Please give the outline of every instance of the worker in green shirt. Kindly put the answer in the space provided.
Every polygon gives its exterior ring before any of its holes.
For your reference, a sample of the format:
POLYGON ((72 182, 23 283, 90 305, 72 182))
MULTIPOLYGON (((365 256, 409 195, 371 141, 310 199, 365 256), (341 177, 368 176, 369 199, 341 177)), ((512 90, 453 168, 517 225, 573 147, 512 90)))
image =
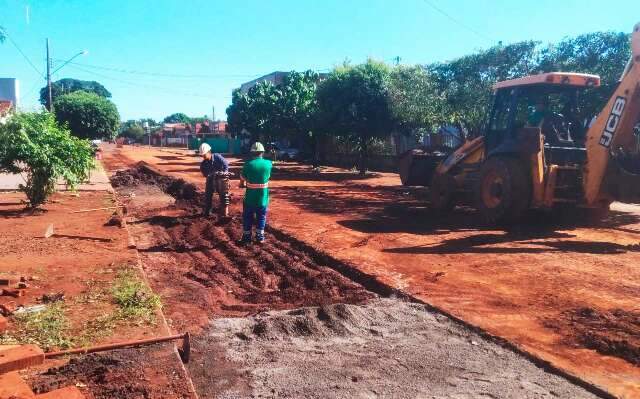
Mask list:
POLYGON ((251 160, 245 163, 240 176, 241 182, 241 187, 246 187, 243 205, 243 234, 241 243, 250 243, 252 238, 252 229, 255 221, 257 220, 256 242, 263 243, 265 240, 264 232, 266 224, 267 209, 269 200, 268 193, 268 182, 270 178, 272 166, 272 162, 263 158, 265 148, 261 143, 257 142, 251 146, 251 160))

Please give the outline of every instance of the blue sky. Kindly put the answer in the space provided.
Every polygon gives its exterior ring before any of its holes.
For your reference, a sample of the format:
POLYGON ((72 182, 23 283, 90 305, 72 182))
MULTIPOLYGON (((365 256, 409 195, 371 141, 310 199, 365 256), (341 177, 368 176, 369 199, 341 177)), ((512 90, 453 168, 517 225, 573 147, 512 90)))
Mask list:
MULTIPOLYGON (((160 119, 173 112, 184 112, 191 116, 211 115, 214 105, 217 118, 226 118, 224 111, 230 102, 232 89, 253 78, 277 70, 326 70, 346 59, 359 63, 369 57, 390 62, 398 55, 405 64, 425 63, 448 60, 502 41, 506 43, 530 39, 550 42, 585 32, 610 30, 629 32, 640 19, 640 8, 636 0, 619 0, 611 3, 585 0, 495 0, 325 0, 321 1, 251 0, 156 0, 152 1, 58 0, 0 0, 0 24, 6 28, 15 42, 41 72, 45 66, 45 37, 51 40, 52 57, 58 64, 85 49, 90 52, 66 66, 54 76, 54 80, 66 77, 99 81, 110 91, 123 119, 146 117, 160 119)), ((38 90, 45 82, 8 40, 0 46, 0 77, 18 77, 21 85, 23 109, 37 106, 38 90)))

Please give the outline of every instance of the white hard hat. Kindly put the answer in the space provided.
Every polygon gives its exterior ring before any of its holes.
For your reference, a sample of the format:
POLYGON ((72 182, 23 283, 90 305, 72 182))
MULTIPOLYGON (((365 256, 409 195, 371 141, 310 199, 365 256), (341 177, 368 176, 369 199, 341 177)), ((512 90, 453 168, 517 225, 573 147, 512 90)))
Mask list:
POLYGON ((250 151, 253 152, 265 152, 265 149, 263 145, 259 142, 255 142, 251 147, 250 151))
POLYGON ((199 148, 199 151, 201 155, 203 155, 209 152, 211 152, 211 147, 210 145, 206 143, 202 143, 199 148))

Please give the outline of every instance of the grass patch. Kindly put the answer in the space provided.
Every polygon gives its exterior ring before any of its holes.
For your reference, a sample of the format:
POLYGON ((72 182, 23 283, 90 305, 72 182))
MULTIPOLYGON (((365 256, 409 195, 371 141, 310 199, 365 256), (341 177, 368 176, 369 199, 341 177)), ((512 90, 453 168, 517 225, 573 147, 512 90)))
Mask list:
POLYGON ((18 314, 14 316, 14 320, 16 328, 11 332, 0 335, 0 344, 35 344, 47 351, 54 348, 65 349, 72 346, 73 341, 69 334, 69 323, 62 304, 54 304, 39 312, 18 314))
POLYGON ((0 334, 0 344, 36 344, 46 351, 91 345, 97 340, 111 336, 115 327, 120 324, 139 325, 156 323, 156 311, 161 305, 160 297, 152 292, 150 288, 139 278, 135 270, 124 268, 119 271, 110 288, 102 286, 102 282, 91 280, 87 281, 87 291, 74 299, 75 306, 71 305, 70 310, 75 309, 77 305, 88 305, 105 306, 108 301, 116 305, 115 309, 107 311, 83 323, 81 327, 72 329, 69 321, 65 314, 65 302, 50 303, 42 312, 16 314, 13 316, 14 328, 9 332, 0 334))
POLYGON ((150 288, 139 278, 134 270, 128 269, 124 269, 118 272, 111 291, 114 301, 118 305, 117 318, 140 324, 141 323, 155 323, 156 319, 156 311, 161 305, 160 297, 152 292, 150 288))

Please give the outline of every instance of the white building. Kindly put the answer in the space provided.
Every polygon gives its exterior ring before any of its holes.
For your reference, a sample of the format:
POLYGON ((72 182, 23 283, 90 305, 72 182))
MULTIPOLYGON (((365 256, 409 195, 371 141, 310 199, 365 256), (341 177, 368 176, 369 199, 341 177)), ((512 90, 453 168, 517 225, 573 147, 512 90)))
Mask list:
POLYGON ((19 83, 18 79, 14 78, 0 78, 0 101, 10 101, 16 110, 19 106, 19 96, 20 98, 19 89, 19 83))

